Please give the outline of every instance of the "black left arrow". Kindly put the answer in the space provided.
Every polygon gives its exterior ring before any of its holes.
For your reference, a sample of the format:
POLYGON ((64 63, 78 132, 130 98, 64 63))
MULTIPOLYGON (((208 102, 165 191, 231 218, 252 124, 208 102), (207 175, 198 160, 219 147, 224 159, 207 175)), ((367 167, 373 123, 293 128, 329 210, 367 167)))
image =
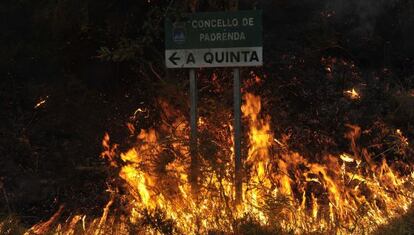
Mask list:
POLYGON ((169 58, 170 61, 175 65, 177 65, 176 61, 181 59, 179 58, 181 57, 176 57, 177 53, 178 52, 174 52, 169 58))

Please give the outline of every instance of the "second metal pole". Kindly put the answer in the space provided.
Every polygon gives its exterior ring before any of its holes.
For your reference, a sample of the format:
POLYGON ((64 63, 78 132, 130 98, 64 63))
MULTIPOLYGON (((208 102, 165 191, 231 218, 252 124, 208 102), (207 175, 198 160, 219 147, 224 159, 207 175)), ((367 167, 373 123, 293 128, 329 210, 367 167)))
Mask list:
POLYGON ((197 193, 198 189, 198 179, 199 171, 198 156, 197 125, 197 101, 198 97, 197 92, 197 80, 195 72, 195 69, 191 69, 189 74, 190 78, 190 152, 191 156, 190 177, 190 181, 192 185, 192 189, 193 193, 197 193))
POLYGON ((241 147, 241 96, 240 73, 240 69, 235 67, 233 71, 234 79, 234 143, 235 165, 235 194, 237 204, 242 201, 242 179, 243 175, 242 170, 241 147))

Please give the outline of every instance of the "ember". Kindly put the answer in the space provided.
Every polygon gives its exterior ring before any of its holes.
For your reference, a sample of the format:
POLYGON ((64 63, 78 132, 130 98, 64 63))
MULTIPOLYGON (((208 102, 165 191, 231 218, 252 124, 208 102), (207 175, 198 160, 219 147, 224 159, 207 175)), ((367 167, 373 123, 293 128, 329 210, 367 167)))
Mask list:
POLYGON ((37 109, 43 106, 44 106, 47 101, 49 97, 47 95, 46 98, 40 100, 34 107, 34 109, 37 109))
POLYGON ((358 92, 354 89, 350 90, 348 90, 343 93, 348 96, 351 99, 356 100, 361 98, 358 92))

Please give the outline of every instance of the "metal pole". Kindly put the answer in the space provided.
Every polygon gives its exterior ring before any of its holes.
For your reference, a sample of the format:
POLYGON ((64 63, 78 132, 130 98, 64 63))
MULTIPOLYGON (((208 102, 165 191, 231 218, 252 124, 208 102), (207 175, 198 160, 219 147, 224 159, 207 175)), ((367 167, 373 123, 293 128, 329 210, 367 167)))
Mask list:
POLYGON ((240 73, 240 69, 235 67, 233 71, 234 77, 234 143, 235 165, 235 184, 236 202, 238 203, 242 201, 242 178, 243 176, 242 171, 241 148, 241 96, 240 73))
POLYGON ((195 71, 195 69, 191 69, 189 74, 190 78, 190 152, 191 156, 190 177, 190 181, 192 185, 192 190, 195 194, 198 190, 198 177, 199 173, 198 164, 198 152, 197 129, 197 81, 195 71))

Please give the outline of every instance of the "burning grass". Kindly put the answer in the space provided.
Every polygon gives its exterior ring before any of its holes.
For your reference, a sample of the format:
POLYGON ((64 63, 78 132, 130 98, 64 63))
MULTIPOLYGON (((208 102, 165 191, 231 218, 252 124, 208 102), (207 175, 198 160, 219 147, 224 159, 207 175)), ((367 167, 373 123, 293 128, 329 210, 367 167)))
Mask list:
MULTIPOLYGON (((62 223, 63 206, 47 221, 38 224, 27 230, 26 234, 165 234, 242 234, 307 233, 368 234, 409 211, 414 195, 412 168, 402 159, 389 159, 402 154, 409 146, 409 142, 401 130, 396 130, 387 136, 386 149, 379 153, 374 153, 371 148, 358 146, 358 140, 367 132, 358 126, 350 125, 345 136, 351 142, 350 151, 339 155, 327 154, 317 162, 311 161, 288 147, 287 138, 280 140, 276 139, 270 127, 270 116, 261 114, 261 98, 246 92, 242 109, 248 128, 243 186, 243 203, 235 203, 232 133, 232 126, 228 123, 217 129, 207 118, 201 118, 199 125, 200 133, 211 133, 215 138, 200 138, 200 169, 198 192, 192 191, 188 175, 190 164, 188 144, 188 124, 184 115, 171 108, 167 102, 161 100, 160 104, 167 120, 174 120, 172 124, 165 120, 158 129, 138 130, 131 124, 127 125, 134 143, 127 151, 120 150, 118 145, 110 144, 110 137, 107 133, 103 140, 104 151, 102 155, 119 175, 109 185, 110 199, 99 218, 89 218, 85 215, 70 215, 62 223)), ((0 224, 0 231, 7 231, 8 219, 0 224)))

